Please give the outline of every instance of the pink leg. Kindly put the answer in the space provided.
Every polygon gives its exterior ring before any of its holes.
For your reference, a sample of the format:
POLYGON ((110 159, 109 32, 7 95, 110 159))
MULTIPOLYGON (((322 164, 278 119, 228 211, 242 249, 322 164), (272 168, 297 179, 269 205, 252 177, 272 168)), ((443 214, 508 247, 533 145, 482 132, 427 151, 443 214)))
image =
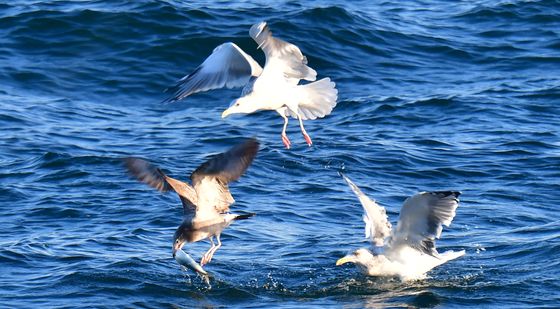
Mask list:
POLYGON ((287 149, 290 149, 291 143, 289 139, 285 133, 281 133, 283 134, 281 135, 283 143, 287 149))
POLYGON ((279 112, 282 117, 283 117, 284 121, 284 123, 282 133, 281 135, 283 143, 287 149, 290 149, 291 143, 288 137, 287 136, 286 131, 288 123, 288 119, 285 115, 284 112, 279 112))
POLYGON ((306 140, 306 141, 309 147, 310 146, 312 145, 312 141, 308 134, 306 132, 302 132, 305 140, 306 140))
POLYGON ((309 146, 313 145, 312 144, 312 141, 310 137, 307 133, 303 125, 303 122, 301 118, 298 113, 298 118, 302 134, 303 134, 304 138, 309 146))

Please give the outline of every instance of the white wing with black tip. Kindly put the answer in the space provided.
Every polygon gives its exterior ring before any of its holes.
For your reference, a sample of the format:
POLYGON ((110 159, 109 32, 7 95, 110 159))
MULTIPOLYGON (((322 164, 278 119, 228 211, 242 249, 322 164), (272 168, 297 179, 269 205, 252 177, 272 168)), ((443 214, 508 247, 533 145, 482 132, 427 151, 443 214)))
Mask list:
POLYGON ((263 70, 263 76, 269 75, 283 74, 284 78, 296 84, 302 79, 310 81, 316 80, 317 72, 307 65, 307 59, 302 53, 300 49, 295 45, 273 37, 271 32, 268 27, 266 22, 261 22, 251 27, 249 33, 250 35, 264 52, 266 57, 266 63, 263 70))
POLYGON ((401 210, 398 224, 391 237, 390 246, 395 247, 401 244, 405 244, 426 253, 437 257, 438 253, 435 246, 435 240, 440 238, 442 230, 442 225, 449 226, 454 218, 459 202, 458 196, 462 193, 455 191, 437 191, 435 192, 421 192, 407 199, 404 203, 401 210))
POLYGON ((339 173, 347 183, 360 201, 364 211, 363 219, 365 224, 365 236, 371 240, 374 246, 383 246, 386 237, 390 236, 391 230, 391 225, 386 214, 386 210, 368 197, 347 177, 343 174, 339 173))

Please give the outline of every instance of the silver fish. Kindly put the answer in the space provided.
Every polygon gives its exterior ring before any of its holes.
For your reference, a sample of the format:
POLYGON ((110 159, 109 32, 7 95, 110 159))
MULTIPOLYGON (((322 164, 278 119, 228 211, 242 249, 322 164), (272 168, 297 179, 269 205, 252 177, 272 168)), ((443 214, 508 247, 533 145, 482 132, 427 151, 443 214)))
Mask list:
POLYGON ((181 249, 180 249, 176 251, 175 255, 175 259, 179 264, 196 272, 203 275, 208 276, 208 274, 189 254, 185 252, 181 249))

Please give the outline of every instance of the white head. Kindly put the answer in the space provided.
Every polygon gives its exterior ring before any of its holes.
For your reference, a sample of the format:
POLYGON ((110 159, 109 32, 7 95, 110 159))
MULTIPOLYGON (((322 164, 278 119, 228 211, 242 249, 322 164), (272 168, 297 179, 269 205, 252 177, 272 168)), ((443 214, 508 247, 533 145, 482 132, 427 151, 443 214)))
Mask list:
POLYGON ((367 267, 367 265, 371 263, 375 258, 373 254, 368 250, 364 248, 360 248, 338 260, 337 259, 336 265, 338 266, 342 265, 346 263, 353 263, 357 265, 359 267, 367 267))
POLYGON ((231 114, 247 114, 252 113, 257 111, 262 108, 254 101, 250 95, 241 97, 235 100, 231 103, 229 108, 225 110, 222 114, 222 118, 224 118, 231 114))

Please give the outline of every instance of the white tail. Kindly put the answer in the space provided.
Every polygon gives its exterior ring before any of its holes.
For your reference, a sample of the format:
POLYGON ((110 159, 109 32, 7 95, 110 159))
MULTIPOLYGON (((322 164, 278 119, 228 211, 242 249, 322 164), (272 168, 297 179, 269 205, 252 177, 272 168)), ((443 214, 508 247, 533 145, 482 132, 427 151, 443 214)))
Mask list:
POLYGON ((440 254, 440 258, 442 258, 445 262, 448 261, 455 259, 464 255, 465 253, 465 251, 464 250, 458 251, 452 251, 450 250, 440 254))
MULTIPOLYGON (((298 90, 300 90, 301 95, 298 112, 303 120, 321 118, 331 113, 332 109, 337 105, 337 96, 338 92, 335 87, 335 83, 330 80, 330 78, 323 78, 321 80, 303 85, 298 86, 298 90)), ((294 118, 298 117, 292 112, 288 110, 287 114, 294 118)))

